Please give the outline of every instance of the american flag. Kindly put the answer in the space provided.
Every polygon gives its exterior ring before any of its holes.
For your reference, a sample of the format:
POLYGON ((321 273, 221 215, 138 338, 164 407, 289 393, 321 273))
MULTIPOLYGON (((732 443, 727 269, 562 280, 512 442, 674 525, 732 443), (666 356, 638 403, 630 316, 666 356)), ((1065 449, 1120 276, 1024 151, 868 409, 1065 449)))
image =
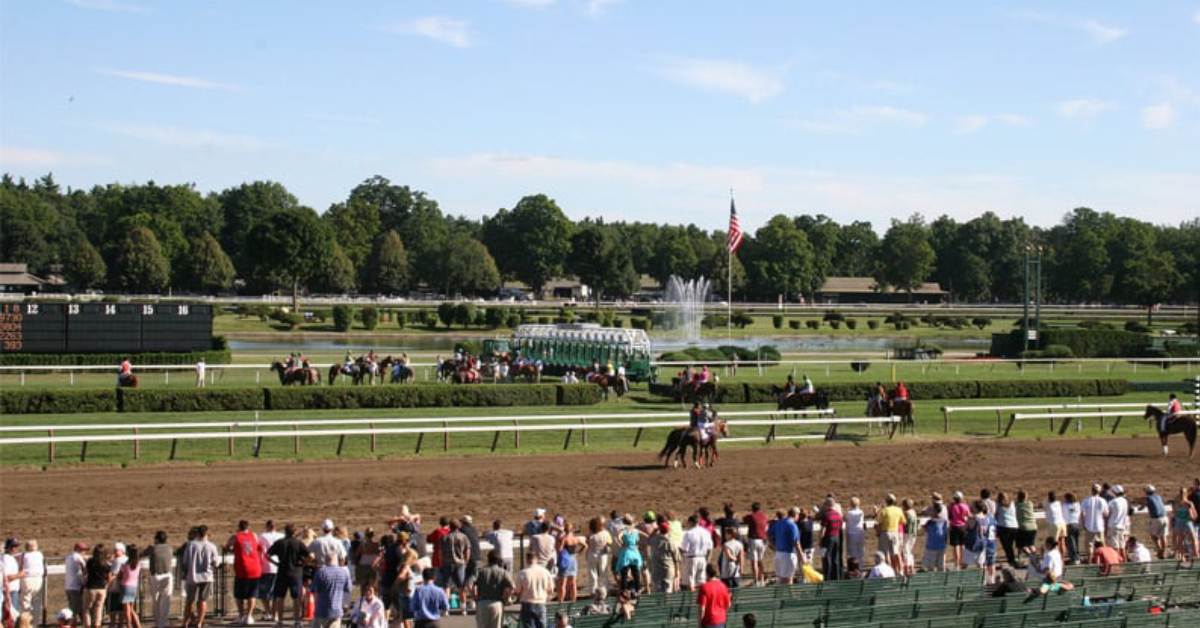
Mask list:
POLYGON ((733 199, 731 197, 730 213, 730 217, 727 240, 727 248, 730 253, 735 253, 743 242, 744 236, 733 199))

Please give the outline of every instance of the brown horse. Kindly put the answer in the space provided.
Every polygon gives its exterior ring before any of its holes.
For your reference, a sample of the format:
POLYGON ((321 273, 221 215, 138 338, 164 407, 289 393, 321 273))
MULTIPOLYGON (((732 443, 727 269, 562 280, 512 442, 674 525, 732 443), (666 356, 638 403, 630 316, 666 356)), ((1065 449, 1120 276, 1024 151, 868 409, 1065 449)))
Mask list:
POLYGON ((892 397, 889 402, 891 415, 901 417, 901 422, 899 428, 902 434, 906 428, 915 435, 915 430, 914 409, 911 400, 905 399, 899 399, 892 397))
POLYGON ((690 447, 692 454, 692 465, 697 468, 701 467, 700 459, 705 460, 705 466, 712 467, 718 458, 717 442, 720 437, 729 437, 728 423, 722 419, 716 419, 715 426, 707 443, 704 443, 699 429, 694 427, 682 427, 672 430, 668 435, 666 443, 658 456, 663 462, 664 468, 672 464, 672 456, 675 456, 674 467, 686 465, 686 453, 690 447))
POLYGON ((689 382, 682 382, 677 401, 687 402, 691 403, 697 401, 704 403, 711 403, 717 400, 718 390, 717 378, 715 374, 711 380, 697 385, 689 382))
POLYGON ((1153 421, 1153 425, 1159 436, 1162 446, 1164 456, 1168 454, 1168 436, 1172 434, 1184 434, 1189 446, 1189 458, 1193 457, 1197 435, 1197 421, 1190 415, 1176 416, 1169 418, 1165 418, 1165 411, 1153 405, 1148 405, 1145 410, 1144 419, 1153 421))
POLYGON ((781 411, 788 410, 804 410, 810 407, 814 407, 817 409, 827 409, 829 405, 828 395, 824 390, 818 389, 813 393, 797 393, 785 396, 782 388, 773 385, 772 390, 777 399, 777 410, 781 411))
POLYGON ((628 392, 628 385, 625 380, 615 375, 611 377, 602 373, 592 373, 587 375, 586 380, 590 383, 595 384, 601 388, 607 401, 610 391, 615 391, 619 399, 628 392))
POLYGON ((509 372, 509 377, 514 380, 520 377, 524 377, 528 383, 540 383, 542 372, 535 363, 525 363, 520 366, 511 366, 509 372))
POLYGON ((277 373, 281 384, 285 386, 292 385, 315 385, 320 382, 320 378, 318 370, 312 367, 294 369, 289 373, 281 362, 276 361, 271 364, 270 370, 277 373))
POLYGON ((137 388, 139 385, 139 377, 131 373, 128 375, 118 377, 118 387, 124 387, 137 388))

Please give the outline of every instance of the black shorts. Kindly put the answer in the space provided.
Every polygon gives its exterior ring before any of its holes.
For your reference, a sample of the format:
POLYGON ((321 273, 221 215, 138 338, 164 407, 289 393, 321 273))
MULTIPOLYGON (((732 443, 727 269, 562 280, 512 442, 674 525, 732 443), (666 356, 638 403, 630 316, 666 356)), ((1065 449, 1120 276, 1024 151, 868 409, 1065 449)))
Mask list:
POLYGON ((290 591, 294 600, 300 599, 303 591, 303 588, 301 579, 292 577, 282 573, 277 573, 275 581, 273 595, 275 599, 285 599, 290 591))
POLYGON ((962 546, 966 544, 967 530, 966 526, 951 526, 949 529, 949 545, 954 546, 962 546))
POLYGON ((253 579, 235 578, 234 587, 234 598, 237 600, 248 600, 256 597, 259 582, 258 578, 253 579))
POLYGON ((1017 535, 1017 542, 1019 547, 1035 547, 1037 530, 1018 530, 1017 535))

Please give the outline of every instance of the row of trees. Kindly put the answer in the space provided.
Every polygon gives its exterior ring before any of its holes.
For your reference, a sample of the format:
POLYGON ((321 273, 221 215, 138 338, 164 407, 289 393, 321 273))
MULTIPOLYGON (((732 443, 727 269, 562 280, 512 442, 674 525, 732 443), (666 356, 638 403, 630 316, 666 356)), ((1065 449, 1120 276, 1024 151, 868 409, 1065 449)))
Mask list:
MULTIPOLYGON (((103 288, 135 292, 190 291, 211 293, 236 289, 249 293, 301 290, 326 293, 360 292, 398 294, 420 287, 447 295, 493 293, 504 279, 517 279, 538 291, 552 278, 573 274, 606 298, 626 297, 637 291, 643 274, 664 283, 670 275, 711 277, 719 293, 726 290, 725 232, 683 226, 568 219, 556 202, 543 194, 529 196, 480 220, 445 215, 427 194, 377 176, 367 179, 322 214, 302 205, 280 182, 256 181, 205 195, 189 185, 108 185, 64 192, 50 174, 31 183, 4 175, 0 187, 0 261, 26 262, 38 274, 61 268, 69 283, 78 289, 103 288)), ((732 263, 734 298, 764 300, 811 297, 829 276, 874 276, 880 284, 908 291, 931 279, 963 301, 1019 301, 1022 295, 1024 255, 1031 250, 1042 252, 1046 295, 1052 300, 1149 304, 1193 300, 1200 281, 1200 218, 1177 226, 1162 226, 1079 207, 1049 230, 1030 226, 1021 219, 1002 220, 990 212, 963 223, 945 216, 928 223, 920 215, 893 221, 881 237, 869 222, 840 224, 826 215, 775 216, 749 236, 732 263)))

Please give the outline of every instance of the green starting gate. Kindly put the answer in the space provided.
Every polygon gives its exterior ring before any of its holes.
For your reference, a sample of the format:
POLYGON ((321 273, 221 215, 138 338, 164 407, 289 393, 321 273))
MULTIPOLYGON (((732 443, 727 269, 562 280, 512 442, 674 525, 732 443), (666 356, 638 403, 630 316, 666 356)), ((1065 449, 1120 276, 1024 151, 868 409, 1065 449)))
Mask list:
POLYGON ((519 352, 523 358, 542 361, 548 372, 554 373, 573 368, 587 369, 597 362, 602 366, 611 362, 615 367, 624 364, 628 378, 635 381, 643 381, 651 378, 651 343, 644 330, 607 327, 591 324, 558 324, 554 325, 522 325, 517 327, 511 340, 499 339, 484 341, 484 353, 519 352))

